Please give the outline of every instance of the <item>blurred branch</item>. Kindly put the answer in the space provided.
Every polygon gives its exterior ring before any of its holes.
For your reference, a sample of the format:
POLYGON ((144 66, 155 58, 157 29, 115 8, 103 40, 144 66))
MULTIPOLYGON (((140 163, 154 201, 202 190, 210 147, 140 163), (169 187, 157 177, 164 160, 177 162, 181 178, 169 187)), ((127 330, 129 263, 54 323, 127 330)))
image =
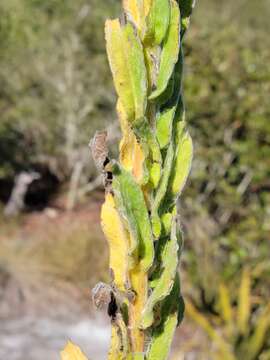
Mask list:
POLYGON ((4 209, 4 215, 8 217, 15 216, 19 214, 24 208, 25 204, 24 203, 24 199, 27 191, 30 185, 33 181, 38 179, 40 178, 40 174, 36 172, 27 172, 23 171, 17 175, 15 179, 15 183, 9 200, 7 204, 4 209))

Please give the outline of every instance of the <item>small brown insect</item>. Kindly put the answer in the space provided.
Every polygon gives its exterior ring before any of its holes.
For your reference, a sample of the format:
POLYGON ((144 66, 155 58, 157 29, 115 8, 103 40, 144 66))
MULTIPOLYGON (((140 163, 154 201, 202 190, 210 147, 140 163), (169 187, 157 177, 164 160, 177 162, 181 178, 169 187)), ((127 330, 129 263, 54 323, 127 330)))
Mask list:
POLYGON ((103 169, 105 165, 109 162, 108 156, 109 150, 108 152, 107 141, 107 131, 105 130, 103 131, 97 131, 94 136, 94 138, 90 141, 89 145, 92 153, 92 156, 98 169, 101 170, 103 169))

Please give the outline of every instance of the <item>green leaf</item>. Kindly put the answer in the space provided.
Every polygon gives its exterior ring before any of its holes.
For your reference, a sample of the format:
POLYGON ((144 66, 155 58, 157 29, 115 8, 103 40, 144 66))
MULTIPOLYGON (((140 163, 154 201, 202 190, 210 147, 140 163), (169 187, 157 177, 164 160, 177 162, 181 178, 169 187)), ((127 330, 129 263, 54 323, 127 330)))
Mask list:
POLYGON ((147 28, 146 33, 144 38, 144 42, 152 46, 161 44, 166 35, 169 24, 170 18, 170 0, 153 0, 151 6, 150 11, 146 20, 147 28))
POLYGON ((161 236, 168 236, 169 232, 170 233, 173 217, 176 213, 176 209, 172 209, 174 210, 172 212, 168 212, 164 214, 161 216, 162 228, 162 232, 161 236))
POLYGON ((154 199, 152 207, 152 217, 153 233, 155 238, 158 238, 160 236, 161 228, 161 221, 159 217, 159 208, 166 193, 169 179, 171 174, 173 161, 174 159, 174 147, 173 143, 171 143, 168 149, 165 160, 161 180, 154 199))
POLYGON ((162 169, 161 168, 161 164, 156 162, 154 162, 151 166, 150 170, 150 174, 149 179, 151 184, 154 189, 157 188, 158 185, 161 177, 161 173, 162 169))
POLYGON ((157 119, 157 139, 159 143, 161 149, 166 148, 170 142, 171 138, 172 129, 172 125, 176 108, 174 105, 172 108, 166 108, 163 113, 161 113, 159 117, 157 119))
POLYGON ((173 122, 178 104, 180 96, 181 90, 181 86, 183 70, 183 52, 180 48, 179 58, 177 63, 175 66, 174 75, 173 73, 174 84, 173 91, 169 100, 164 106, 164 109, 158 117, 157 120, 157 127, 156 132, 159 143, 161 149, 166 148, 172 139, 172 134, 173 122))
POLYGON ((150 268, 153 262, 154 252, 152 231, 147 208, 145 203, 144 196, 140 187, 130 173, 121 168, 117 165, 114 165, 113 172, 114 177, 112 186, 120 213, 127 224, 128 229, 134 242, 130 251, 133 252, 135 249, 134 244, 137 245, 137 255, 142 269, 146 271, 150 268))
POLYGON ((142 45, 131 23, 121 27, 119 20, 107 20, 105 26, 105 31, 108 56, 116 90, 118 95, 127 115, 128 120, 132 122, 137 119, 143 117, 146 109, 147 91, 147 77, 142 45))
POLYGON ((166 89, 169 81, 172 75, 175 65, 178 60, 179 51, 180 47, 180 13, 178 5, 175 0, 171 0, 171 18, 168 31, 165 39, 164 40, 161 56, 160 65, 157 80, 156 88, 149 97, 150 100, 154 100, 163 93, 166 89))
POLYGON ((161 274, 149 298, 148 299, 142 315, 141 328, 146 329, 152 325, 154 321, 154 307, 161 301, 171 292, 173 285, 177 269, 178 263, 178 253, 179 247, 177 233, 177 222, 175 218, 172 224, 171 238, 167 239, 162 249, 161 258, 161 274))
POLYGON ((166 90, 159 96, 156 100, 159 106, 161 107, 169 101, 172 97, 174 92, 175 85, 175 81, 174 72, 169 80, 166 90))
POLYGON ((144 360, 145 358, 144 353, 132 353, 130 359, 131 360, 144 360))
POLYGON ((192 162, 193 154, 193 147, 192 140, 186 128, 186 124, 183 119, 184 115, 183 105, 184 104, 180 103, 177 112, 176 116, 175 137, 176 147, 175 156, 172 168, 172 171, 168 185, 168 191, 166 195, 166 205, 173 205, 183 190, 190 172, 192 162))
POLYGON ((182 101, 179 103, 181 87, 181 83, 183 68, 183 54, 181 49, 179 56, 179 59, 176 65, 174 74, 175 82, 174 91, 170 100, 166 105, 166 109, 160 116, 157 121, 157 127, 156 131, 158 140, 161 148, 164 148, 169 145, 166 153, 162 175, 158 188, 154 197, 154 201, 152 207, 152 223, 154 238, 159 238, 161 231, 161 221, 159 215, 159 209, 165 196, 170 178, 172 173, 172 169, 174 162, 174 154, 177 147, 175 143, 177 142, 177 136, 174 134, 178 126, 178 122, 182 119, 182 110, 183 106, 182 101), (179 112, 178 108, 182 109, 179 112))
POLYGON ((179 291, 180 293, 179 278, 177 274, 171 294, 167 297, 162 306, 161 311, 161 324, 156 328, 154 328, 152 336, 152 342, 148 351, 147 356, 147 360, 163 360, 167 359, 170 351, 174 333, 176 328, 178 324, 178 319, 179 305, 181 305, 181 310, 183 313, 183 302, 179 303, 179 291))
POLYGON ((172 194, 177 197, 180 195, 184 188, 187 179, 190 172, 193 155, 193 149, 192 140, 187 130, 184 130, 179 137, 179 141, 178 148, 176 154, 176 158, 174 168, 173 166, 172 182, 171 184, 172 194))

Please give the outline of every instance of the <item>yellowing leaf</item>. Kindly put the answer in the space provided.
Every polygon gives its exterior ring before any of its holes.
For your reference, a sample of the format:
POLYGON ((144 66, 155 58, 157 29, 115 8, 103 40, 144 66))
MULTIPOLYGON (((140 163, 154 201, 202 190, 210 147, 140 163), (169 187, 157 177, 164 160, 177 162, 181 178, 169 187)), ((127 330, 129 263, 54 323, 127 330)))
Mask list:
POLYGON ((147 283, 147 273, 143 270, 142 270, 140 266, 136 266, 135 268, 130 271, 130 278, 131 284, 133 289, 137 295, 134 302, 130 303, 129 312, 130 323, 133 324, 132 335, 131 333, 133 347, 142 351, 143 351, 144 347, 144 334, 139 327, 139 323, 143 309, 147 299, 148 284, 147 283))
POLYGON ((152 1, 153 0, 123 0, 123 6, 128 18, 135 24, 140 34, 142 34, 145 30, 145 19, 147 15, 149 12, 152 1))
POLYGON ((133 22, 136 26, 139 31, 143 31, 142 30, 144 26, 144 10, 143 1, 141 0, 123 0, 123 6, 126 13, 129 18, 132 19, 133 22))
POLYGON ((218 332, 210 323, 207 318, 200 313, 193 305, 192 303, 186 300, 185 301, 185 309, 188 316, 199 325, 216 344, 218 348, 218 352, 220 355, 219 359, 226 360, 236 360, 236 359, 231 350, 229 345, 221 336, 218 332))
POLYGON ((121 342, 120 337, 118 332, 118 328, 115 323, 112 324, 111 337, 111 341, 110 348, 108 354, 108 360, 124 360, 124 357, 122 352, 121 351, 121 342))
POLYGON ((259 316, 255 327, 254 332, 249 341, 247 346, 246 359, 249 360, 257 359, 257 357, 263 345, 266 340, 266 334, 270 327, 270 304, 268 304, 268 305, 262 312, 259 316))
POLYGON ((250 274, 248 269, 244 269, 242 274, 241 283, 239 290, 238 301, 237 322, 239 330, 242 334, 246 334, 246 333, 248 329, 248 323, 250 315, 251 308, 250 299, 250 274))
POLYGON ((162 157, 159 145, 154 135, 153 131, 148 122, 146 118, 144 118, 134 126, 134 131, 137 138, 139 138, 144 152, 146 155, 148 166, 150 182, 153 187, 157 186, 160 179, 161 173, 161 169, 162 157))
POLYGON ((233 321, 232 307, 231 304, 229 292, 228 288, 223 284, 220 284, 219 289, 219 305, 220 307, 221 315, 224 320, 228 325, 232 325, 233 321))
POLYGON ((145 155, 140 144, 138 142, 134 133, 131 128, 126 115, 123 107, 120 101, 118 101, 117 106, 117 110, 121 126, 123 137, 121 140, 119 148, 119 154, 120 162, 124 169, 132 173, 136 179, 138 183, 142 183, 144 178, 146 169, 145 168, 145 155))
POLYGON ((61 360, 88 360, 87 358, 82 352, 78 346, 69 341, 64 349, 64 350, 61 351, 61 360))
POLYGON ((122 27, 121 26, 119 20, 107 20, 105 26, 105 31, 107 52, 116 90, 118 94, 122 105, 129 121, 133 122, 135 120, 143 117, 146 109, 147 85, 147 76, 142 45, 133 27, 130 23, 122 27))
POLYGON ((153 0, 145 0, 143 1, 144 5, 144 13, 145 17, 147 16, 150 10, 153 0))
POLYGON ((110 249, 110 267, 113 271, 114 277, 114 281, 116 285, 120 290, 125 291, 125 285, 127 280, 128 264, 128 256, 129 236, 122 223, 122 221, 116 208, 114 198, 112 194, 107 193, 105 202, 102 207, 101 216, 101 223, 103 231, 108 241, 110 249))

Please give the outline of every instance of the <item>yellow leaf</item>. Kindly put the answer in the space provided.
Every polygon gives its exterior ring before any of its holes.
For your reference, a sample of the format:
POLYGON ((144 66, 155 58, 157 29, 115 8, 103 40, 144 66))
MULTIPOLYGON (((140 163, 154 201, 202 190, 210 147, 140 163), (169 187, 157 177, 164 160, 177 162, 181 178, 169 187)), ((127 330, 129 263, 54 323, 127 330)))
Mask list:
POLYGON ((125 291, 125 285, 127 281, 128 263, 128 257, 129 235, 125 229, 120 216, 115 206, 114 198, 112 194, 108 193, 106 196, 105 202, 102 207, 101 216, 101 223, 103 231, 108 241, 110 250, 110 267, 113 271, 114 277, 114 281, 116 285, 120 290, 125 291))
POLYGON ((87 358, 82 352, 78 346, 69 341, 65 347, 64 350, 61 351, 61 360, 88 360, 87 358))
POLYGON ((232 309, 231 304, 230 297, 228 289, 224 284, 220 284, 219 289, 219 303, 221 315, 223 319, 228 325, 232 325, 233 319, 232 309))
POLYGON ((132 173, 136 179, 138 183, 142 182, 144 175, 144 168, 145 156, 142 150, 141 146, 138 142, 127 120, 127 116, 122 105, 120 101, 118 101, 117 106, 117 110, 118 114, 123 135, 119 148, 120 156, 119 155, 121 165, 128 171, 132 173))
POLYGON ((236 360, 236 359, 233 354, 228 343, 224 340, 218 332, 210 323, 207 318, 200 313, 193 305, 192 303, 187 300, 185 300, 185 309, 188 316, 200 326, 215 343, 217 347, 219 355, 219 359, 226 360, 236 360))
POLYGON ((247 355, 248 353, 247 359, 256 359, 262 347, 266 340, 267 332, 269 330, 270 326, 270 304, 264 309, 257 319, 256 326, 255 326, 253 335, 250 337, 247 348, 247 355))
POLYGON ((126 59, 123 53, 124 49, 122 43, 122 32, 119 20, 107 20, 105 24, 105 31, 106 43, 107 51, 111 69, 113 74, 116 90, 122 101, 127 113, 128 117, 134 117, 134 104, 132 92, 132 89, 130 85, 130 80, 127 69, 126 64, 126 59), (115 69, 121 69, 118 71, 115 69))
POLYGON ((143 33, 145 28, 145 20, 147 15, 148 15, 152 1, 153 0, 123 0, 123 6, 126 13, 132 20, 136 26, 140 33, 143 33))
POLYGON ((144 16, 146 17, 148 14, 150 10, 152 4, 152 0, 144 0, 144 16))
POLYGON ((248 269, 244 269, 242 274, 241 283, 239 290, 238 299, 237 318, 237 322, 238 328, 241 334, 246 334, 246 333, 248 329, 248 323, 250 315, 251 308, 250 299, 250 288, 251 284, 250 277, 250 273, 248 269))
POLYGON ((143 351, 144 345, 144 332, 140 330, 139 325, 140 325, 141 315, 144 307, 147 300, 147 288, 148 290, 147 281, 147 273, 141 270, 139 265, 130 271, 130 279, 133 289, 137 295, 134 302, 130 304, 129 311, 129 315, 130 321, 132 328, 132 343, 133 349, 136 349, 136 351, 143 351))
POLYGON ((147 91, 147 76, 142 45, 132 25, 129 23, 121 27, 119 20, 116 20, 107 20, 105 26, 106 47, 110 65, 113 76, 115 87, 118 95, 125 110, 128 120, 132 122, 143 117, 146 109, 147 91))
POLYGON ((122 360, 123 358, 123 354, 121 354, 120 347, 121 349, 121 344, 120 337, 118 333, 118 329, 116 325, 114 324, 112 324, 111 341, 110 347, 108 355, 108 360, 122 360))

